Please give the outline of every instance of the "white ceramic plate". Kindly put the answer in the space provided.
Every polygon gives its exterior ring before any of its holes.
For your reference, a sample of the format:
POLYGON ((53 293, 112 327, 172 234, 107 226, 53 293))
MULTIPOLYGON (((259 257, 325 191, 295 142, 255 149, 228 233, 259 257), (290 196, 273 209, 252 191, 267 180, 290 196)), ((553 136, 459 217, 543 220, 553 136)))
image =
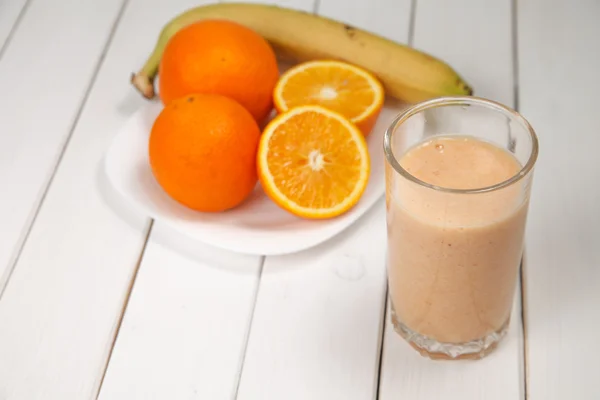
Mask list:
POLYGON ((382 143, 384 131, 402 106, 386 104, 373 131, 367 139, 371 158, 371 174, 367 189, 356 206, 346 213, 334 219, 317 221, 298 218, 279 208, 265 194, 258 184, 249 199, 235 209, 220 213, 202 213, 191 210, 174 201, 163 191, 154 178, 149 166, 147 149, 149 133, 154 120, 162 108, 160 102, 151 102, 135 113, 116 136, 107 153, 105 166, 109 181, 120 194, 149 216, 196 240, 221 248, 242 253, 264 255, 272 255, 296 252, 318 244, 339 233, 353 223, 372 206, 384 193, 384 161, 382 143))

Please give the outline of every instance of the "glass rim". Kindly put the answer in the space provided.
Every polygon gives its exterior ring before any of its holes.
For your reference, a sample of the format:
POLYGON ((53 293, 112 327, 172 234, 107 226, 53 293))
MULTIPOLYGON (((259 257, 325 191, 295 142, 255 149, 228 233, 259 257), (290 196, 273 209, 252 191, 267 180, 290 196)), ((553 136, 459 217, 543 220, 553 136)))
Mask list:
POLYGON ((519 181, 524 177, 534 168, 538 155, 538 138, 531 124, 517 111, 498 102, 475 96, 444 96, 425 101, 412 105, 397 115, 385 132, 383 144, 385 157, 387 161, 395 171, 407 179, 415 183, 433 190, 450 193, 465 194, 485 193, 501 189, 510 186, 519 181), (516 174, 505 180, 496 184, 479 188, 467 189, 460 189, 448 188, 427 183, 417 178, 402 167, 393 153, 391 143, 391 139, 396 128, 413 116, 426 110, 451 105, 474 105, 483 106, 509 116, 519 122, 528 132, 532 142, 532 149, 527 162, 516 174))

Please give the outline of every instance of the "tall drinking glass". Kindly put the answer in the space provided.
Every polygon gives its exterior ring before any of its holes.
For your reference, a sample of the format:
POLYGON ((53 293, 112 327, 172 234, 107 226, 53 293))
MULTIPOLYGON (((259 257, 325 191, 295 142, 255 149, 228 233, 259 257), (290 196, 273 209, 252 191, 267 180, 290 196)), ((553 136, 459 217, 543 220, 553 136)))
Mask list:
POLYGON ((498 103, 475 97, 447 97, 432 100, 412 106, 397 117, 385 133, 384 148, 386 159, 386 198, 388 241, 388 275, 393 324, 396 331, 423 355, 433 358, 481 358, 493 350, 507 331, 523 247, 524 235, 533 171, 538 152, 538 142, 534 130, 520 114, 498 103))

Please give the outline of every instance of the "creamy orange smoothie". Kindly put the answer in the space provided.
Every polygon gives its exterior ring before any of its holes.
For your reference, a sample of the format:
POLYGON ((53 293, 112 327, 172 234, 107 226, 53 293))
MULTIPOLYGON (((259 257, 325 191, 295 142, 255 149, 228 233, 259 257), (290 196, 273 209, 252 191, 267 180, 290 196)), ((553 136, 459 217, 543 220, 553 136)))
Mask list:
MULTIPOLYGON (((396 319, 412 332, 442 343, 464 343, 483 339, 488 335, 499 334, 508 325, 522 250, 528 200, 521 182, 495 191, 465 194, 433 189, 406 179, 390 178, 395 171, 387 164, 388 186, 387 196, 389 265, 388 270, 390 296, 396 319)), ((473 137, 457 136, 445 136, 432 139, 412 148, 399 158, 400 165, 412 176, 431 185, 453 189, 478 189, 498 184, 518 174, 522 167, 515 157, 506 150, 473 137)))

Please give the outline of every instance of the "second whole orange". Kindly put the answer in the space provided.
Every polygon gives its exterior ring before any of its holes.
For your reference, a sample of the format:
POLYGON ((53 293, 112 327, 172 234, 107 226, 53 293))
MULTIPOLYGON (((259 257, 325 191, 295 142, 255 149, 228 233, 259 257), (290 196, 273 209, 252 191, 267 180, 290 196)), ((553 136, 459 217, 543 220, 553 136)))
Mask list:
POLYGON ((189 25, 177 32, 166 45, 159 67, 159 95, 165 105, 174 99, 194 93, 211 93, 220 94, 234 99, 247 109, 260 124, 272 110, 272 93, 279 77, 279 72, 275 53, 266 40, 254 31, 238 23, 222 20, 204 20, 189 25))
POLYGON ((149 141, 149 160, 152 171, 159 184, 171 198, 192 209, 205 212, 216 212, 223 211, 236 207, 248 197, 257 184, 256 154, 260 136, 259 127, 249 112, 237 102, 221 95, 197 94, 173 100, 164 108, 156 119, 151 130, 149 141))

